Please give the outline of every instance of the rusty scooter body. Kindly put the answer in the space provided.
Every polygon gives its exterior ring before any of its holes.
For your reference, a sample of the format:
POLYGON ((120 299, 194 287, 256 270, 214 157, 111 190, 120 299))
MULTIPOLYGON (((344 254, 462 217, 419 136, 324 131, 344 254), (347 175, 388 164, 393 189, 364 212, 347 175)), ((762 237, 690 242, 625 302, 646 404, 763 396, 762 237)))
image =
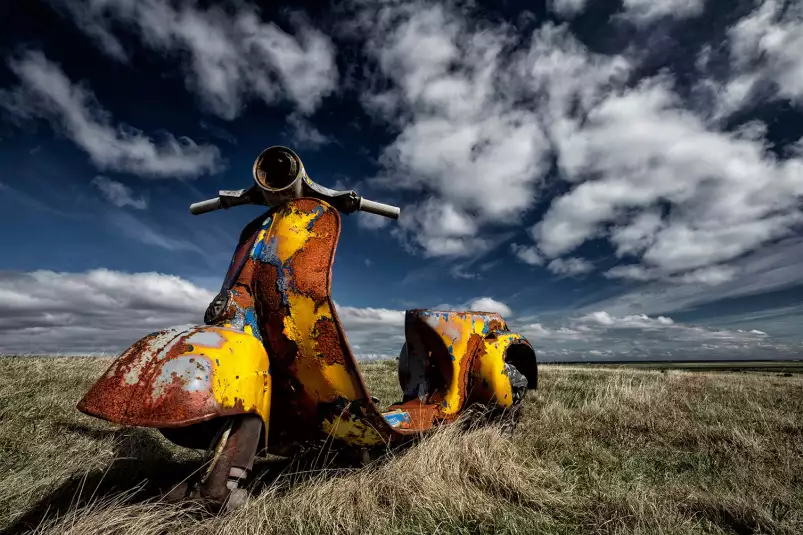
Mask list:
POLYGON ((365 451, 404 443, 440 425, 452 422, 468 407, 478 405, 505 411, 517 411, 526 390, 537 387, 536 353, 523 336, 510 331, 499 313, 409 310, 405 314, 405 343, 400 353, 398 373, 404 399, 382 410, 370 395, 348 343, 331 296, 332 266, 341 228, 340 214, 362 210, 397 219, 400 209, 364 199, 352 191, 332 191, 311 181, 299 157, 287 147, 271 147, 258 156, 253 169, 255 185, 249 189, 220 192, 220 197, 191 205, 193 215, 243 204, 266 204, 268 211, 244 227, 220 292, 208 307, 203 325, 171 328, 147 335, 121 354, 78 404, 79 411, 122 425, 158 428, 166 438, 182 447, 212 449, 213 457, 200 482, 188 491, 219 505, 241 503, 246 495, 243 486, 258 452, 291 457, 306 449, 324 447, 365 451))

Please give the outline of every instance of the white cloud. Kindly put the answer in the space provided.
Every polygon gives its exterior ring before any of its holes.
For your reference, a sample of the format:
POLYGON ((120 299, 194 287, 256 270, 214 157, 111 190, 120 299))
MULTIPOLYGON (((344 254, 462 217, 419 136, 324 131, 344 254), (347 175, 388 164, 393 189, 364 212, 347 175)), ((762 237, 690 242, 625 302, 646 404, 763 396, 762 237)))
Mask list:
POLYGON ((639 23, 644 23, 667 17, 678 19, 690 18, 701 14, 704 8, 705 0, 623 0, 624 17, 639 23))
POLYGON ((89 154, 93 162, 100 168, 153 177, 195 176, 215 172, 222 167, 219 152, 215 146, 197 144, 187 137, 177 138, 170 134, 164 134, 160 140, 155 141, 140 131, 126 125, 113 125, 109 113, 102 108, 87 88, 72 83, 57 65, 51 62, 40 52, 28 52, 10 62, 11 70, 19 77, 20 86, 10 91, 0 93, 0 106, 19 119, 44 118, 89 154))
POLYGON ((322 99, 334 91, 338 78, 333 45, 329 38, 309 25, 305 18, 297 13, 290 17, 297 35, 290 35, 273 22, 263 22, 257 9, 250 4, 238 3, 235 10, 214 6, 204 10, 195 4, 185 3, 178 7, 164 0, 90 0, 83 2, 53 1, 71 14, 78 27, 96 40, 101 49, 115 59, 127 60, 125 48, 115 34, 118 29, 133 31, 146 47, 185 59, 186 81, 188 88, 197 94, 208 108, 223 118, 232 119, 238 116, 247 100, 255 96, 270 104, 289 99, 302 113, 309 113, 319 106, 322 99))
MULTIPOLYGON (((37 271, 30 273, 8 272, 0 273, 0 352, 31 354, 74 353, 118 353, 149 332, 173 325, 199 324, 206 306, 213 297, 213 293, 176 276, 154 273, 127 273, 101 269, 80 273, 37 271)), ((539 323, 509 321, 511 328, 530 337, 541 358, 589 356, 593 358, 641 358, 667 355, 672 352, 685 356, 756 356, 772 349, 786 351, 785 346, 779 346, 764 331, 748 328, 735 330, 719 329, 675 323, 670 318, 641 315, 616 316, 604 311, 597 311, 587 315, 566 320, 570 324, 549 326, 539 323)), ((349 340, 359 358, 375 358, 397 355, 404 340, 404 310, 335 306, 349 340)), ((510 310, 505 304, 488 297, 481 297, 459 308, 499 312, 510 321, 510 310)))
POLYGON ((550 0, 548 5, 550 10, 565 18, 569 18, 581 12, 585 9, 588 0, 550 0))
POLYGON ((399 227, 419 245, 427 256, 472 256, 486 251, 493 244, 490 239, 478 236, 479 232, 479 225, 476 219, 453 205, 436 197, 431 197, 417 204, 404 206, 399 222, 399 227))
MULTIPOLYGON (((629 257, 637 262, 608 272, 608 276, 696 285, 719 285, 734 279, 737 273, 728 264, 790 234, 802 218, 798 202, 803 192, 803 157, 776 157, 765 139, 765 126, 755 121, 733 132, 722 131, 706 111, 696 111, 676 93, 672 76, 667 72, 631 85, 636 59, 592 53, 573 37, 567 27, 547 23, 514 46, 510 27, 472 20, 470 11, 460 13, 451 6, 415 3, 402 8, 386 6, 362 13, 375 29, 368 32, 368 55, 376 61, 378 80, 364 98, 366 106, 401 132, 383 155, 384 172, 372 182, 420 192, 424 200, 406 209, 409 215, 401 224, 405 237, 432 256, 477 256, 490 248, 488 235, 496 226, 513 222, 537 203, 547 156, 555 154, 560 178, 575 186, 554 200, 541 223, 531 230, 537 246, 516 243, 510 249, 518 258, 535 266, 543 262, 559 273, 581 273, 592 267, 587 259, 559 259, 590 239, 608 239, 620 257, 629 257), (489 160, 471 159, 478 133, 489 134, 484 142, 492 147, 509 140, 513 133, 486 127, 506 118, 513 109, 522 127, 532 124, 532 129, 515 133, 517 143, 527 139, 527 150, 509 153, 517 162, 532 161, 525 174, 510 173, 509 158, 497 153, 489 160)), ((648 3, 632 1, 623 6, 629 15, 643 20, 664 16, 687 17, 701 13, 703 1, 648 3)), ((780 34, 786 43, 793 32, 788 21, 780 34)))
POLYGON ((467 308, 469 310, 483 312, 495 312, 500 314, 503 318, 508 319, 513 315, 512 310, 505 304, 490 297, 481 297, 470 302, 467 308))
POLYGON ((531 343, 539 345, 545 340, 560 342, 578 340, 587 340, 588 333, 578 330, 565 327, 551 328, 544 327, 541 323, 532 323, 530 324, 516 325, 515 329, 527 338, 531 343))
POLYGON ((105 199, 115 206, 120 207, 130 206, 133 208, 142 210, 146 208, 148 204, 144 197, 134 197, 132 189, 117 181, 113 180, 103 176, 97 176, 92 180, 92 184, 98 188, 105 199))
POLYGON ((609 236, 620 254, 639 255, 646 269, 665 275, 675 275, 729 261, 788 234, 802 220, 798 200, 803 193, 803 160, 796 158, 779 160, 769 152, 764 141, 712 129, 693 113, 683 108, 669 78, 663 76, 642 81, 636 88, 615 92, 590 109, 585 124, 568 132, 561 144, 561 170, 570 180, 581 183, 567 194, 555 199, 544 218, 533 230, 540 250, 549 256, 565 254, 589 239, 609 236), (656 209, 660 202, 671 207, 671 216, 660 217, 656 209), (603 227, 614 222, 620 224, 608 235, 603 227))
POLYGON ((662 316, 651 318, 643 314, 637 315, 630 315, 622 317, 615 317, 604 311, 597 311, 581 317, 576 320, 579 324, 593 325, 611 329, 625 328, 626 329, 647 329, 660 328, 675 325, 675 322, 670 318, 662 316))
POLYGON ((767 246, 732 262, 726 269, 733 269, 733 278, 718 284, 677 284, 677 280, 661 278, 655 271, 646 270, 638 266, 624 266, 617 270, 616 277, 653 282, 637 286, 620 295, 589 304, 584 310, 603 309, 615 314, 654 313, 689 309, 706 303, 769 292, 801 284, 800 266, 803 262, 803 239, 791 238, 775 244, 767 246), (625 269, 631 273, 623 273, 625 269))
POLYGON ((800 52, 803 48, 803 9, 801 5, 787 4, 773 0, 764 0, 758 8, 749 15, 739 21, 729 32, 729 40, 732 60, 735 68, 740 74, 731 84, 746 84, 751 87, 757 80, 766 79, 776 83, 779 97, 795 100, 803 100, 803 56, 800 52))
POLYGON ((103 269, 80 273, 68 273, 48 271, 37 271, 29 273, 7 272, 0 273, 0 352, 12 353, 118 352, 148 333, 168 326, 202 322, 203 313, 214 294, 178 277, 156 273, 125 273, 103 269))
POLYGON ((533 109, 516 104, 508 78, 510 73, 506 51, 514 37, 510 27, 475 24, 453 6, 422 4, 367 6, 361 13, 354 34, 368 34, 365 50, 377 83, 362 96, 366 108, 399 130, 398 136, 382 153, 383 172, 371 184, 415 191, 430 196, 426 204, 406 210, 408 225, 402 227, 424 251, 433 255, 475 253, 480 225, 512 223, 531 206, 547 167, 548 144, 533 109), (435 226, 418 224, 422 220, 440 220, 435 226))
POLYGON ((731 329, 679 323, 666 316, 649 316, 644 314, 614 315, 602 309, 584 315, 560 319, 555 318, 549 323, 512 322, 510 328, 524 334, 535 348, 540 360, 603 360, 658 359, 690 360, 699 359, 751 359, 794 355, 796 349, 757 329, 731 329))
POLYGON ((615 266, 607 271, 604 276, 608 278, 638 281, 646 281, 659 280, 669 282, 687 284, 702 284, 710 286, 716 286, 732 280, 738 275, 738 268, 725 265, 714 265, 694 270, 675 276, 665 274, 660 269, 643 267, 639 265, 628 264, 615 266))
POLYGON ((564 259, 560 258, 552 260, 547 266, 548 269, 555 274, 562 275, 572 276, 584 274, 591 272, 594 268, 593 264, 583 259, 574 257, 564 259))
POLYGON ((516 243, 511 243, 511 250, 518 259, 530 265, 541 265, 544 263, 544 259, 539 253, 536 247, 532 246, 521 245, 516 243))
MULTIPOLYGON (((621 17, 634 22, 643 24, 669 17, 677 19, 682 19, 700 15, 704 9, 705 0, 623 0, 621 17)), ((588 6, 588 0, 550 0, 548 9, 564 18, 570 18, 582 12, 588 6)))
POLYGON ((803 58, 798 52, 803 46, 803 6, 770 0, 759 1, 753 11, 741 19, 728 30, 727 41, 720 47, 704 46, 699 54, 697 67, 702 77, 697 83, 697 90, 708 97, 704 107, 713 121, 723 122, 734 113, 769 100, 778 99, 787 100, 799 105, 803 102, 803 58))

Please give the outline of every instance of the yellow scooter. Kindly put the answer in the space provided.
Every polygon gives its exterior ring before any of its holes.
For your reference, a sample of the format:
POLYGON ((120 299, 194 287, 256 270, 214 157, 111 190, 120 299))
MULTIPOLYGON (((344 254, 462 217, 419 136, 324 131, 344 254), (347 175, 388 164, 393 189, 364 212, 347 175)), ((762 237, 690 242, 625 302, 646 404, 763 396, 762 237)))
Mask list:
POLYGON ((171 328, 145 336, 124 352, 77 404, 80 411, 118 424, 158 428, 165 437, 180 446, 199 449, 214 444, 212 463, 193 492, 217 505, 235 506, 245 500, 244 484, 259 451, 288 457, 321 445, 362 451, 399 444, 456 419, 466 408, 477 405, 516 412, 527 389, 537 387, 536 353, 523 336, 509 331, 505 322, 497 313, 418 310, 405 312, 405 342, 399 358, 399 379, 404 399, 380 411, 369 394, 348 343, 331 298, 332 265, 340 232, 340 214, 362 210, 397 220, 400 208, 363 199, 352 191, 333 191, 311 181, 299 157, 287 147, 270 147, 260 154, 253 167, 255 185, 248 189, 221 192, 217 198, 193 204, 189 209, 194 215, 244 204, 268 205, 269 210, 244 228, 220 292, 207 309, 202 326, 171 328))

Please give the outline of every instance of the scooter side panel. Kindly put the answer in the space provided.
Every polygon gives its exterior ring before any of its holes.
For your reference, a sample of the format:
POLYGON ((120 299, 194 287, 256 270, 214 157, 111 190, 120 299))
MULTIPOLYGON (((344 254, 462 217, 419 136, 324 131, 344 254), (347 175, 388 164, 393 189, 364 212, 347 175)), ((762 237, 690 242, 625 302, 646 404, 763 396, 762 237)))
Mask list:
POLYGON ((146 336, 122 354, 78 404, 78 409, 87 414, 125 425, 153 427, 180 427, 222 416, 250 413, 257 413, 266 423, 269 419, 271 386, 268 356, 262 344, 254 337, 239 330, 214 326, 199 326, 187 328, 172 328, 146 336))
POLYGON ((252 252, 254 293, 262 337, 272 356, 274 399, 277 409, 273 411, 269 443, 277 445, 314 441, 326 435, 352 444, 371 445, 384 443, 406 433, 394 428, 384 420, 368 394, 331 300, 331 269, 340 231, 340 216, 336 210, 321 200, 303 198, 285 203, 272 212, 272 220, 260 232, 252 252))
POLYGON ((510 379, 507 374, 505 366, 507 350, 518 344, 524 344, 528 347, 530 346, 520 334, 504 331, 499 331, 493 336, 485 339, 483 350, 475 359, 472 371, 472 387, 468 401, 484 404, 495 404, 502 407, 510 407, 513 403, 513 393, 510 379))
MULTIPOLYGON (((406 336, 409 341, 421 340, 426 347, 413 348, 419 359, 426 355, 445 383, 438 390, 430 395, 430 401, 440 403, 439 413, 446 419, 455 417, 464 406, 467 392, 472 364, 476 358, 484 352, 485 348, 484 340, 488 334, 506 328, 504 320, 497 313, 444 311, 417 309, 408 311, 406 317, 406 336), (436 336, 427 335, 426 330, 432 331, 436 336)), ((407 390, 411 385, 402 385, 407 390)))

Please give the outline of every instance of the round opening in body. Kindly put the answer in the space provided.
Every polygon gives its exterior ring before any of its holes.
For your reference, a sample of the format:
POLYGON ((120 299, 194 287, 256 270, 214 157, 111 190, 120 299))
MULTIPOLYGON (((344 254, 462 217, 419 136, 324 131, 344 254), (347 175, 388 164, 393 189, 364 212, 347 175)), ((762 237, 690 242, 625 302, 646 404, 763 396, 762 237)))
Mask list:
POLYGON ((300 178, 301 163, 299 158, 291 149, 281 146, 276 146, 265 149, 257 158, 253 168, 254 178, 258 186, 268 191, 273 192, 284 190, 292 186, 300 178))

